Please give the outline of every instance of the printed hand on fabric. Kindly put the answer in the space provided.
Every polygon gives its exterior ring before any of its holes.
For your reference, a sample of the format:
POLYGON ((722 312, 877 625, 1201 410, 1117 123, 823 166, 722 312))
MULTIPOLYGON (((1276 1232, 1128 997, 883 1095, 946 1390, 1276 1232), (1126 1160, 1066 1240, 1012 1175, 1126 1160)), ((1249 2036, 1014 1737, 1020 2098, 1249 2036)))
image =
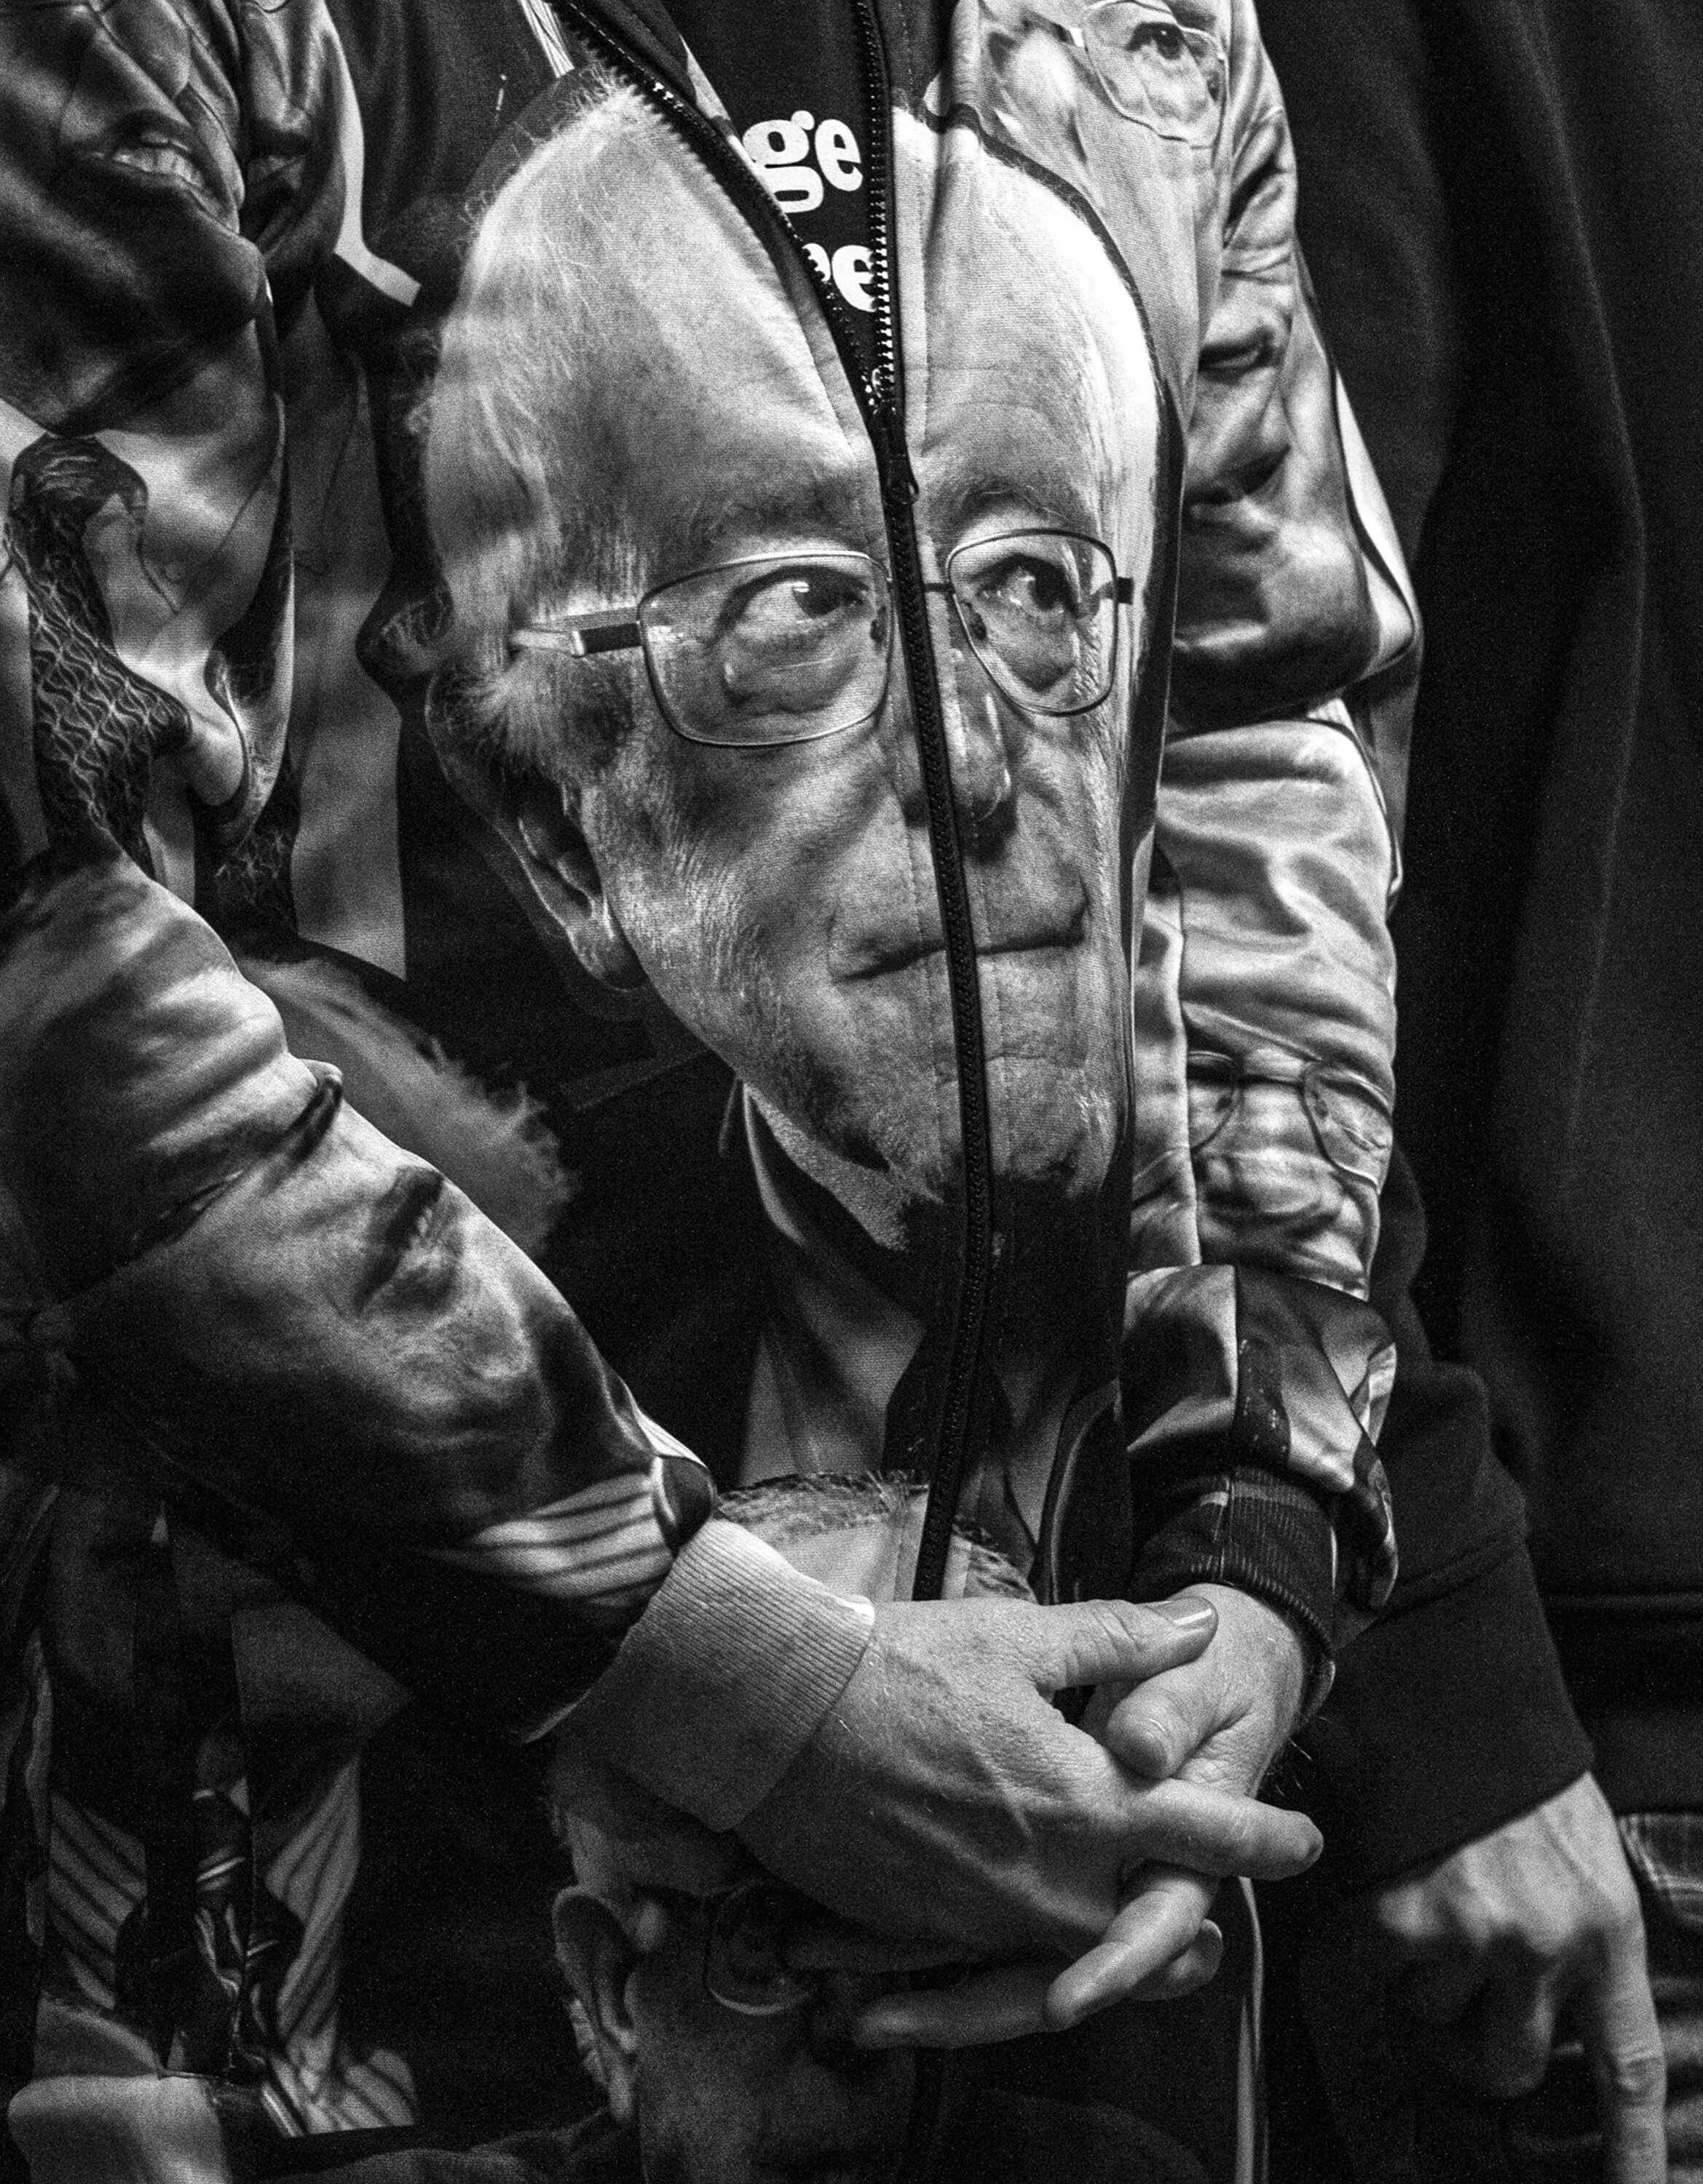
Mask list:
POLYGON ((1573 2015, 1596 2083, 1607 2184, 1663 2184, 1664 2054, 1648 1979, 1637 1892, 1610 1808, 1594 1780, 1588 1774, 1543 1804, 1417 1872, 1374 1891, 1356 1907, 1376 1927, 1379 1948, 1391 1964, 1395 2022, 1405 2016, 1416 2055, 1429 2052, 1444 2070, 1493 2096, 1505 2098, 1532 2092, 1544 2078, 1562 2009, 1573 2015))

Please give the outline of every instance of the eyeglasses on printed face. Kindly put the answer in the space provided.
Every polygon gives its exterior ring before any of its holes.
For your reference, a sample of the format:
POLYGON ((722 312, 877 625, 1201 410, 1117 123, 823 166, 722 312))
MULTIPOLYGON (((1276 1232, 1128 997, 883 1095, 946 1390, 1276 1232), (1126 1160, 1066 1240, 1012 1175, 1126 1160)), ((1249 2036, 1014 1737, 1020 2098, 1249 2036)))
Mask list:
POLYGON ((758 1876, 704 1902, 696 1908, 705 1920, 702 1974, 705 1992, 721 2006, 740 2015, 774 2017, 807 2006, 818 1992, 821 1976, 792 1970, 785 1962, 785 1948, 793 1934, 818 1914, 808 1901, 779 1883, 758 1876))
MULTIPOLYGON (((893 614, 890 581, 883 567, 861 551, 809 550, 745 558, 657 586, 632 606, 516 627, 510 640, 516 649, 561 652, 580 659, 641 648, 654 693, 667 724, 686 741, 717 747, 757 748, 819 740, 868 723, 881 709, 891 671, 893 614)), ((997 689, 1017 708, 1047 717, 1088 712, 1110 694, 1115 671, 1119 607, 1132 603, 1133 589, 1101 542, 1069 531, 1035 529, 964 543, 946 557, 943 582, 927 588, 950 595, 968 646, 997 689)))
POLYGON ((1315 1061, 1296 1064, 1292 1072, 1251 1068, 1234 1056, 1198 1050, 1190 1054, 1190 1151, 1197 1158, 1220 1142, 1242 1109, 1251 1085, 1292 1089, 1304 1108, 1319 1149, 1338 1176, 1379 1189, 1387 1151, 1382 1139, 1367 1134, 1367 1094, 1350 1076, 1315 1061))
POLYGON ((1228 64, 1224 47, 1214 36, 1180 24, 1160 0, 1096 0, 1084 14, 1080 30, 1063 34, 1086 51, 1103 92, 1117 111, 1163 136, 1211 152, 1216 149, 1228 98, 1228 64))

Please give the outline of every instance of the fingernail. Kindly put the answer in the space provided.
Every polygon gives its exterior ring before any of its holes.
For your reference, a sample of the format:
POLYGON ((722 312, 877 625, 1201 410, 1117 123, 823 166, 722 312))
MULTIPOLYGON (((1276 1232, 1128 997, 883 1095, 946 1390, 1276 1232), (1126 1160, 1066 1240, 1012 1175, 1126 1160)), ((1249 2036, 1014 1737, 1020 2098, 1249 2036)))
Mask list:
POLYGON ((1188 1631, 1197 1630, 1216 1620, 1216 1613, 1210 1602, 1186 1596, 1151 1603, 1153 1612, 1181 1630, 1188 1631))

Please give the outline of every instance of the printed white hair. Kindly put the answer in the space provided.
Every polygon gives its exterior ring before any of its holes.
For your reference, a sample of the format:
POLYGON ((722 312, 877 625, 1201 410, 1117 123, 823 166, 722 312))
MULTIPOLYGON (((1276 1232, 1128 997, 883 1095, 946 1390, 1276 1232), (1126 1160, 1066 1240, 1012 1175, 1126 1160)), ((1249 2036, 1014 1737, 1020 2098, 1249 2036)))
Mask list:
POLYGON ((415 414, 427 521, 453 608, 440 658, 455 677, 455 733, 511 770, 558 773, 565 666, 540 654, 513 652, 509 633, 516 622, 561 608, 577 579, 620 587, 631 578, 632 554, 617 511, 589 497, 581 444, 586 390, 613 365, 606 269, 588 246, 595 237, 610 252, 625 229, 634 155, 649 156, 662 125, 634 90, 603 72, 589 69, 581 81, 582 104, 502 185, 480 219, 455 304, 444 321, 437 370, 415 414))
POLYGON ((444 1052, 439 1043, 384 1009, 342 966, 315 959, 275 961, 247 955, 239 959, 243 975, 266 994, 279 1011, 291 1050, 338 1067, 349 1101, 394 1143, 430 1162, 534 1259, 540 1256, 554 1226, 578 1190, 578 1178, 567 1169, 544 1107, 522 1088, 494 1090, 444 1052))

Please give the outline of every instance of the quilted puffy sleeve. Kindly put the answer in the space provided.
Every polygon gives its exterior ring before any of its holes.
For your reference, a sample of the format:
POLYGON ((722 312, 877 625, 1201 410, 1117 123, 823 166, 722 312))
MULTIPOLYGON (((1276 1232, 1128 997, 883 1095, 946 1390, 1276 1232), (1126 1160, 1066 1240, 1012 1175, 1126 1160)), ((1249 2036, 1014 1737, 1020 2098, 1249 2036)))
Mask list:
POLYGON ((1206 1576, 1248 1585, 1288 1609, 1327 1652, 1387 1598, 1395 1570, 1388 1490, 1373 1446, 1393 1368, 1388 1334, 1365 1300, 1391 1139, 1395 965, 1386 920, 1399 881, 1402 788, 1419 647, 1417 616, 1387 510, 1319 328, 1294 235, 1295 171, 1281 98, 1249 8, 1237 2, 1220 25, 1231 62, 1221 187, 1225 230, 1190 421, 1172 704, 1136 1000, 1136 1068, 1145 1094, 1128 1314, 1136 1483, 1149 1536, 1142 1575, 1149 1588, 1206 1576))

